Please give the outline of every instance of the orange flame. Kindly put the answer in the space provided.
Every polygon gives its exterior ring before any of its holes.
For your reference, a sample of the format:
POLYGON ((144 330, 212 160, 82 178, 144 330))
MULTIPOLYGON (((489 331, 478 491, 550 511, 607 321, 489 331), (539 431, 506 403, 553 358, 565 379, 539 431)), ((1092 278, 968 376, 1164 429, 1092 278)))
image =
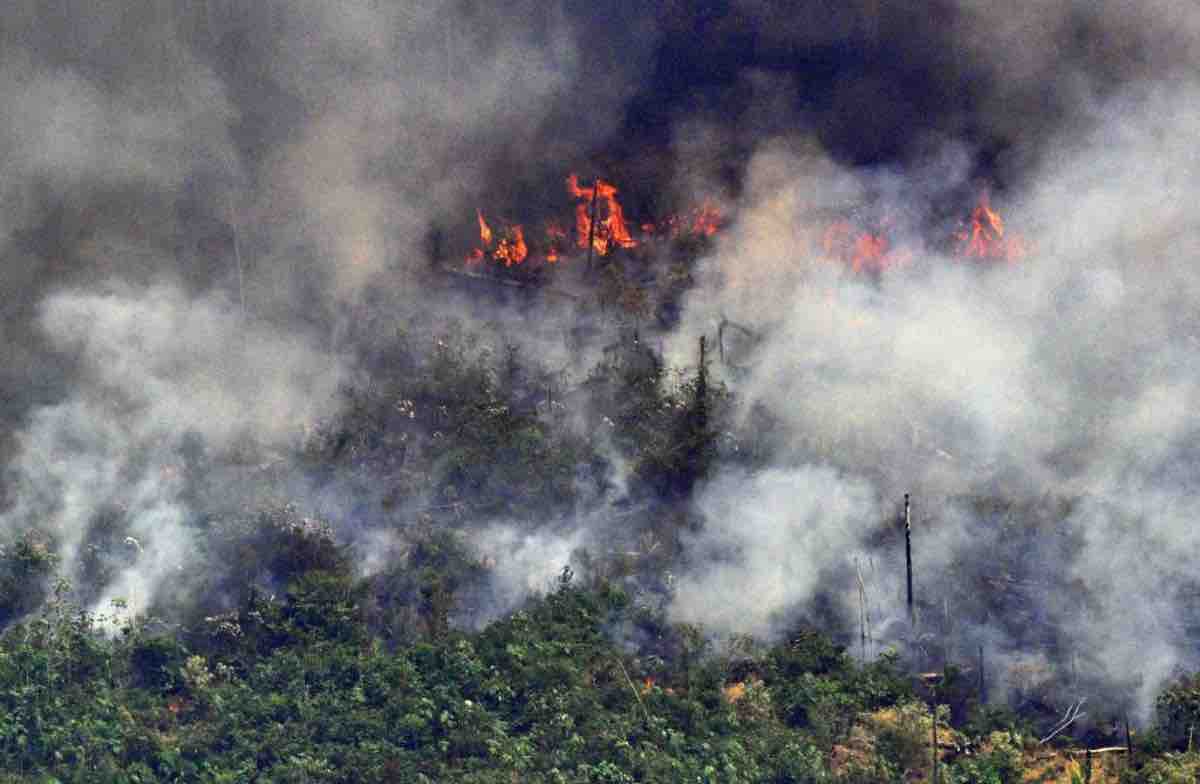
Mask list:
POLYGON ((979 201, 971 214, 968 227, 955 235, 958 242, 958 255, 963 257, 1012 261, 1022 258, 1028 253, 1023 238, 1006 234, 1005 224, 999 213, 992 209, 988 192, 986 190, 981 193, 979 201))
POLYGON ((582 200, 576 207, 577 245, 585 249, 591 236, 594 250, 601 255, 606 255, 614 245, 626 248, 636 247, 639 243, 630 236, 623 210, 616 198, 617 188, 598 178, 592 188, 580 187, 577 174, 570 174, 567 179, 567 191, 573 198, 582 200), (592 227, 593 202, 595 206, 596 227, 592 227), (602 203, 604 207, 603 214, 600 208, 602 203))
POLYGON ((477 214, 480 231, 481 243, 482 241, 484 247, 490 247, 493 239, 493 234, 484 217, 481 211, 477 209, 477 214))
POLYGON ((506 267, 523 262, 529 253, 524 237, 522 225, 513 225, 509 231, 509 235, 501 238, 493 255, 496 260, 503 262, 506 267))
MULTIPOLYGON (((647 221, 638 225, 643 236, 641 240, 634 239, 622 206, 617 198, 618 189, 610 183, 598 178, 591 186, 581 186, 577 174, 570 174, 565 182, 569 196, 575 200, 575 237, 573 242, 561 224, 555 221, 548 221, 543 228, 544 237, 534 234, 531 240, 536 246, 536 258, 553 265, 571 252, 572 248, 587 249, 589 236, 592 242, 592 250, 602 256, 609 255, 616 248, 632 249, 652 240, 673 239, 685 236, 712 237, 722 228, 723 216, 713 202, 706 200, 686 213, 667 216, 659 222, 647 221)), ((522 226, 516 224, 500 229, 493 229, 480 209, 476 209, 480 245, 470 251, 465 260, 472 265, 488 260, 511 266, 522 263, 531 252, 522 226)))
POLYGON ((508 228, 497 244, 494 250, 488 251, 492 246, 495 236, 481 211, 477 209, 477 215, 480 233, 481 247, 474 248, 467 256, 468 265, 481 263, 484 258, 489 256, 494 260, 508 266, 522 263, 529 253, 524 237, 522 225, 514 225, 508 228))

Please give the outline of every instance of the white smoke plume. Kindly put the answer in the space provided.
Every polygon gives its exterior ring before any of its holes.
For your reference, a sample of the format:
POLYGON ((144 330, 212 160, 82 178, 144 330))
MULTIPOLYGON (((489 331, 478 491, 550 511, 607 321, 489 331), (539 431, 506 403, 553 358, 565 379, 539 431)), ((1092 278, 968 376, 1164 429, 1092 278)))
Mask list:
MULTIPOLYGON (((1088 133, 1062 136, 1024 188, 1008 193, 1002 209, 1010 230, 1026 232, 1035 245, 1028 259, 1010 264, 980 265, 920 247, 912 264, 872 278, 854 275, 810 251, 820 206, 877 189, 870 172, 846 170, 799 144, 765 147, 750 163, 745 209, 709 260, 705 282, 692 293, 676 343, 681 362, 699 333, 713 334, 722 317, 761 330, 764 340, 744 361, 751 370, 731 383, 746 411, 763 406, 787 429, 778 461, 810 482, 795 484, 785 504, 763 489, 780 468, 746 482, 717 478, 699 504, 709 523, 694 546, 705 557, 685 579, 680 605, 694 619, 761 632, 763 615, 812 599, 819 585, 773 568, 794 556, 821 564, 845 558, 894 515, 895 498, 909 489, 924 503, 931 529, 920 534, 927 590, 947 589, 946 571, 974 558, 976 573, 989 570, 988 550, 1005 535, 962 503, 971 497, 1082 499, 1047 537, 1076 536, 1079 548, 1031 570, 1049 586, 1066 573, 1079 595, 1042 597, 1037 602, 1108 682, 1129 683, 1143 712, 1165 676, 1195 660, 1179 632, 1185 609, 1171 597, 1191 579, 1187 564, 1200 497, 1187 477, 1196 466, 1192 417, 1200 392, 1193 313, 1200 302, 1194 258, 1200 221, 1191 208, 1200 193, 1191 141, 1200 129, 1196 84, 1144 83, 1091 103, 1088 133), (760 612, 747 614, 735 586, 755 585, 772 574, 775 587, 754 592, 760 612), (842 495, 847 484, 866 488, 852 516, 825 502, 842 495), (811 519, 809 539, 788 540, 794 514, 811 519), (1141 680, 1128 664, 1135 648, 1146 653, 1141 680), (827 460, 840 467, 839 474, 812 467, 827 460)), ((915 189, 956 188, 961 183, 925 181, 915 189)))
POLYGON ((345 364, 299 336, 287 336, 260 325, 242 321, 237 308, 225 298, 191 300, 174 287, 162 286, 106 293, 63 292, 44 302, 40 326, 55 349, 79 358, 78 393, 62 403, 38 408, 19 437, 19 452, 11 465, 16 503, 0 519, 0 526, 12 532, 41 527, 59 540, 64 572, 72 576, 78 567, 79 549, 93 517, 108 504, 125 509, 138 557, 98 601, 96 610, 106 610, 110 598, 125 598, 131 612, 143 612, 153 600, 158 583, 188 560, 188 506, 181 496, 184 485, 179 447, 184 436, 199 437, 218 454, 237 447, 239 439, 250 438, 267 447, 286 447, 295 437, 296 424, 324 414, 333 404, 337 384, 347 375, 345 364))
POLYGON ((773 635, 799 597, 814 595, 828 569, 839 561, 848 562, 863 551, 857 535, 878 511, 878 501, 867 483, 844 477, 828 466, 803 466, 793 470, 773 469, 751 476, 726 474, 707 486, 698 501, 704 515, 704 529, 689 543, 692 556, 704 565, 679 577, 670 609, 681 620, 702 623, 716 633, 752 634, 765 638, 773 635))

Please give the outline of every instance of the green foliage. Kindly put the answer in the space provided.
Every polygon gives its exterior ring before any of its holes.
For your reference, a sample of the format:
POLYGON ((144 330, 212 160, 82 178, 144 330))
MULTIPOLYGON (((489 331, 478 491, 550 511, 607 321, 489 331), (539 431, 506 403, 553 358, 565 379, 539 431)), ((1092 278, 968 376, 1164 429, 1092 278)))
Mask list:
POLYGON ((1022 781, 1024 770, 1020 738, 1009 733, 995 732, 988 737, 984 752, 958 758, 946 770, 945 780, 947 784, 1005 784, 1022 781))
POLYGON ((496 352, 477 336, 465 337, 454 324, 417 345, 425 352, 404 352, 393 360, 397 371, 380 373, 368 386, 346 389, 343 415, 312 430, 305 444, 310 463, 365 497, 379 496, 378 479, 386 476, 391 489, 379 501, 385 511, 402 505, 406 497, 424 496, 435 499, 432 509, 520 517, 536 513, 568 513, 577 496, 580 465, 588 465, 595 457, 586 439, 551 416, 554 381, 549 374, 523 360, 514 346, 496 352))
POLYGON ((141 639, 132 644, 129 656, 130 667, 135 686, 139 688, 160 691, 172 690, 176 685, 178 673, 187 656, 187 652, 175 638, 163 636, 141 639))
POLYGON ((1163 691, 1156 700, 1156 710, 1158 726, 1170 747, 1179 750, 1186 749, 1190 741, 1195 744, 1195 735, 1200 726, 1200 674, 1193 674, 1178 681, 1163 691))
POLYGON ((893 705, 912 696, 911 686, 899 668, 896 657, 888 653, 864 667, 857 667, 843 648, 832 643, 828 637, 810 629, 802 629, 786 644, 773 649, 767 659, 766 682, 772 688, 781 717, 791 725, 807 729, 823 748, 829 748, 847 734, 859 713, 893 705))
MULTIPOLYGON (((64 585, 37 619, 10 627, 0 639, 0 768, 36 781, 323 782, 773 782, 779 784, 896 782, 929 768, 929 707, 911 700, 892 656, 861 667, 829 640, 811 629, 765 651, 743 640, 728 657, 708 655, 702 628, 675 627, 680 646, 668 659, 637 658, 614 643, 611 634, 639 612, 624 593, 605 583, 584 587, 565 570, 555 591, 475 634, 453 630, 389 650, 371 638, 359 606, 363 586, 339 571, 314 569, 293 578, 280 601, 258 600, 232 617, 244 632, 228 651, 203 656, 145 622, 127 623, 114 636, 72 605, 64 585), (870 751, 841 761, 835 774, 829 761, 833 747, 862 737, 866 727, 870 751), (259 629, 284 642, 271 646, 247 645, 259 629)), ((945 783, 998 784, 1022 779, 1020 737, 1010 732, 991 732, 973 755, 960 756, 943 767, 945 783)), ((1195 754, 1166 754, 1125 775, 1128 782, 1163 784, 1193 780, 1200 765, 1195 754)))
MULTIPOLYGON (((878 722, 876 733, 876 749, 879 756, 895 764, 901 771, 913 771, 929 767, 931 763, 931 736, 933 715, 929 707, 923 703, 914 701, 896 706, 888 720, 878 722)), ((939 706, 939 721, 944 721, 943 706, 939 706)))
POLYGON ((996 732, 1015 733, 1021 735, 1033 734, 1028 721, 1024 720, 1005 705, 981 705, 975 704, 970 710, 966 720, 962 725, 962 729, 965 734, 972 737, 987 737, 996 732))
POLYGON ((1121 784, 1193 784, 1200 779, 1200 753, 1168 753, 1160 757, 1149 760, 1141 768, 1122 771, 1121 784))
POLYGON ((0 548, 0 627, 36 609, 45 601, 49 593, 48 589, 57 560, 47 542, 46 538, 35 532, 30 531, 0 548))

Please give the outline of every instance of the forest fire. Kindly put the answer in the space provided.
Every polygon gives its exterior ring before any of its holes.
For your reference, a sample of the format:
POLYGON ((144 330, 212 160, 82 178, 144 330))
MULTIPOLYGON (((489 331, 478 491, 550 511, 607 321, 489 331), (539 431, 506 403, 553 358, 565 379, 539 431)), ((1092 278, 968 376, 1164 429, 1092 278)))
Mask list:
MULTIPOLYGON (((657 240, 674 240, 685 237, 714 237, 724 226, 724 216, 714 202, 708 199, 686 212, 636 224, 640 237, 634 237, 615 185, 597 177, 591 185, 582 185, 574 172, 566 178, 567 195, 574 203, 574 236, 557 220, 547 221, 535 242, 537 250, 532 252, 523 225, 514 223, 493 230, 481 210, 476 210, 480 244, 467 255, 467 263, 474 265, 489 261, 508 267, 520 265, 531 256, 552 265, 574 252, 587 251, 603 258, 618 249, 632 250, 657 240)), ((897 243, 892 236, 894 222, 886 217, 869 227, 851 218, 838 218, 817 229, 818 237, 812 249, 819 257, 842 264, 855 273, 871 275, 907 266, 914 260, 914 252, 897 243)), ((952 235, 954 257, 982 261, 1015 261, 1028 256, 1028 246, 1023 238, 1007 231, 1003 218, 991 205, 988 192, 984 191, 961 229, 952 235)))
MULTIPOLYGON (((598 177, 591 185, 581 185, 577 174, 570 174, 566 179, 567 196, 574 201, 574 238, 557 219, 545 222, 534 257, 552 265, 573 251, 590 251, 599 256, 608 256, 617 248, 628 250, 637 248, 649 241, 663 239, 673 240, 688 236, 712 237, 722 228, 723 220, 720 210, 711 199, 685 213, 639 224, 641 239, 634 237, 623 207, 617 198, 618 190, 616 186, 598 177)), ((512 224, 495 231, 480 210, 476 210, 480 244, 470 251, 465 260, 473 266, 488 260, 509 267, 523 263, 532 254, 522 224, 512 224)))
POLYGON ((579 201, 576 206, 576 245, 586 250, 590 241, 595 251, 601 255, 606 255, 613 246, 632 248, 639 244, 630 235, 625 221, 623 209, 616 198, 617 190, 614 186, 598 178, 591 188, 581 187, 576 174, 570 174, 566 181, 568 194, 579 201))
POLYGON ((507 227, 493 248, 494 234, 481 211, 477 210, 481 247, 474 248, 467 258, 468 263, 476 264, 481 262, 486 258, 490 258, 498 263, 503 263, 506 267, 522 263, 528 255, 528 248, 525 241, 523 227, 518 224, 507 227))

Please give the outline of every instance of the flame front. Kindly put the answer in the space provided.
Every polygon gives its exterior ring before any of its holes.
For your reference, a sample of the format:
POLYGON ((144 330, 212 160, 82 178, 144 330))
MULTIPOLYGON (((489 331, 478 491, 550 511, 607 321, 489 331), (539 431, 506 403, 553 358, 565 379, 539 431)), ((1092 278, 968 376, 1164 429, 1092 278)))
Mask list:
MULTIPOLYGON (((633 250, 650 243, 689 237, 712 237, 723 228, 724 217, 713 201, 703 200, 688 211, 636 224, 642 239, 633 239, 623 207, 618 200, 616 186, 598 177, 591 186, 581 186, 578 175, 570 174, 566 179, 567 194, 574 202, 575 238, 557 221, 548 221, 530 240, 536 247, 535 258, 542 263, 555 264, 573 251, 589 250, 603 257, 618 249, 633 250)), ((844 265, 856 273, 873 275, 911 263, 915 253, 892 241, 892 220, 886 215, 870 229, 851 219, 836 219, 823 227, 814 226, 813 248, 820 257, 844 265)), ((991 206, 989 195, 985 190, 959 231, 952 235, 955 256, 965 259, 1013 261, 1026 257, 1030 251, 1024 239, 1008 230, 1000 213, 991 206)), ((481 209, 476 210, 480 244, 467 255, 467 264, 480 264, 486 259, 508 267, 524 263, 532 253, 522 224, 490 224, 481 209)))
POLYGON ((489 260, 510 267, 524 262, 531 254, 530 241, 535 245, 534 257, 544 263, 555 264, 573 250, 587 250, 591 240, 591 250, 600 256, 608 256, 616 249, 633 250, 652 240, 672 240, 686 236, 713 237, 722 227, 723 217, 715 203, 708 200, 684 214, 667 216, 660 222, 644 222, 639 225, 643 239, 634 239, 624 210, 617 198, 618 190, 616 186, 598 177, 591 186, 582 186, 576 173, 566 178, 567 194, 575 202, 574 209, 575 236, 573 241, 560 222, 552 220, 545 224, 541 233, 532 232, 528 243, 523 225, 515 224, 493 230, 481 209, 476 210, 480 244, 468 253, 466 260, 471 266, 489 260))

